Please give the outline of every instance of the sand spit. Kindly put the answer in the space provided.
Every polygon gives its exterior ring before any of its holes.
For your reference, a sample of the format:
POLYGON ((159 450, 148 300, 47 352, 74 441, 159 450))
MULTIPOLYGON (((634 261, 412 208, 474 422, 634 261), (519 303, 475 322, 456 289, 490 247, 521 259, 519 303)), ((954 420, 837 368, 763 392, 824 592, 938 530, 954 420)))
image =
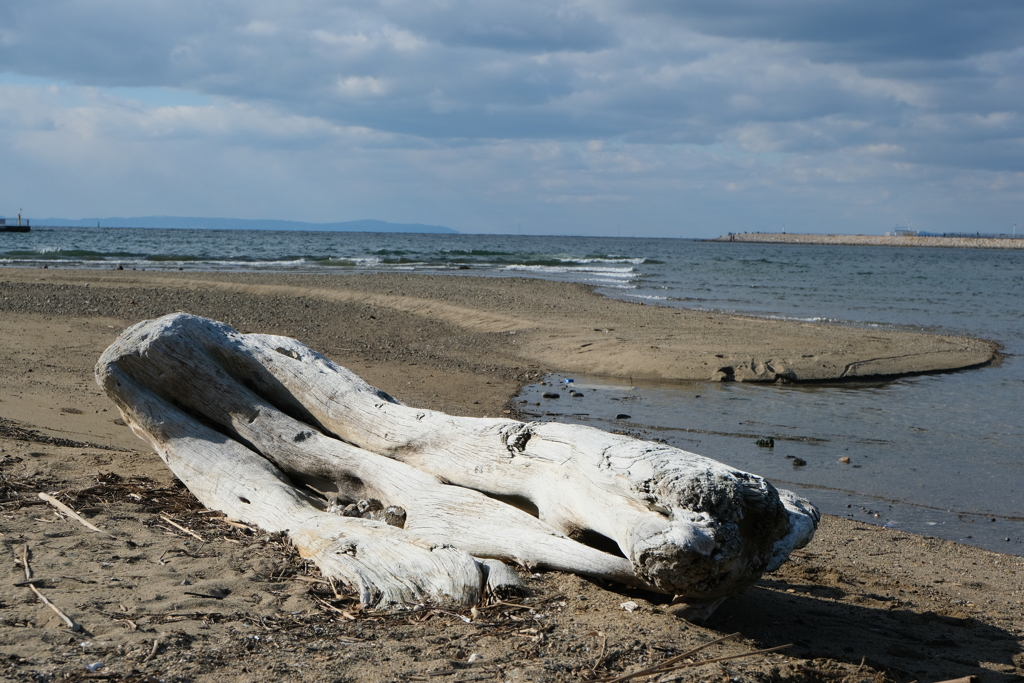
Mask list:
MULTIPOLYGON (((596 296, 586 286, 518 278, 485 278, 394 274, 338 276, 304 275, 142 273, 127 271, 52 271, 0 270, 0 277, 13 292, 5 303, 20 312, 47 313, 53 305, 89 304, 97 315, 139 320, 179 309, 228 322, 245 331, 262 330, 269 325, 298 337, 303 328, 288 322, 297 307, 321 311, 313 319, 314 329, 327 330, 355 312, 382 311, 420 327, 443 326, 462 342, 464 355, 499 358, 509 365, 599 376, 654 380, 791 381, 830 381, 954 370, 987 364, 997 357, 998 346, 991 342, 964 337, 879 329, 865 329, 717 314, 629 303, 596 296), (246 300, 280 302, 278 319, 264 305, 257 315, 240 316, 246 300)), ((450 343, 445 339, 418 338, 402 332, 404 351, 430 355, 450 343)), ((384 323, 381 318, 365 316, 348 320, 368 341, 384 323)))
POLYGON ((725 242, 838 245, 859 246, 941 247, 948 248, 1008 249, 1024 249, 1024 239, 1000 238, 885 235, 841 235, 774 233, 735 233, 713 239, 709 241, 725 242))

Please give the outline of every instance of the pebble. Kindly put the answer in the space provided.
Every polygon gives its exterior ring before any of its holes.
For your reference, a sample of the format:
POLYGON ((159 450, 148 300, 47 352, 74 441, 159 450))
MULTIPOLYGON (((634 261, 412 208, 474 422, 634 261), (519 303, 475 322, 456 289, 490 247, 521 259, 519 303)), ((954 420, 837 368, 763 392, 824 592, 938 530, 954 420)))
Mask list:
POLYGON ((556 399, 560 398, 560 394, 556 392, 545 392, 542 394, 542 398, 549 399, 556 399))
POLYGON ((845 464, 849 464, 851 461, 849 457, 845 456, 841 457, 837 462, 845 464))
POLYGON ((623 420, 630 419, 631 415, 621 413, 616 415, 616 420, 623 420))

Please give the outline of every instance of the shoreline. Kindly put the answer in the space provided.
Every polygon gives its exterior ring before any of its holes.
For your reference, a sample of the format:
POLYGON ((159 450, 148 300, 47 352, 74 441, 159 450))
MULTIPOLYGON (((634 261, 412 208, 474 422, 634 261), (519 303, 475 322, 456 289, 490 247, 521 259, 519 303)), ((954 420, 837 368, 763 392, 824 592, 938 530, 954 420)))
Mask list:
POLYGON ((908 235, 852 235, 773 233, 735 233, 707 240, 713 242, 829 245, 858 246, 923 247, 990 249, 1024 249, 1024 239, 1007 238, 955 237, 908 235))
MULTIPOLYGON (((409 405, 474 416, 511 414, 518 387, 554 369, 599 366, 617 374, 645 364, 707 370, 714 351, 774 360, 776 346, 813 344, 832 363, 874 360, 879 344, 930 343, 915 361, 963 359, 992 346, 964 346, 966 339, 685 312, 606 299, 579 285, 533 280, 414 275, 287 275, 0 269, 0 487, 0 539, 9 558, 8 581, 1 582, 0 677, 27 681, 37 674, 82 674, 83 661, 99 661, 114 674, 224 683, 264 680, 270 670, 302 680, 395 681, 445 672, 443 681, 460 681, 487 674, 494 680, 559 681, 622 674, 733 632, 742 636, 713 653, 722 656, 794 642, 786 651, 724 664, 738 681, 936 681, 974 674, 984 682, 1007 683, 1024 672, 1023 635, 1024 559, 826 515, 814 542, 744 593, 729 600, 702 626, 681 621, 663 600, 561 574, 525 572, 533 612, 500 606, 480 609, 480 625, 436 610, 395 616, 366 614, 309 581, 308 570, 279 540, 230 526, 190 504, 162 462, 120 422, 117 411, 92 380, 92 367, 102 350, 129 324, 179 309, 223 320, 241 331, 292 335, 409 405), (20 585, 23 576, 13 560, 27 543, 45 595, 88 631, 72 634, 20 585), (102 537, 52 513, 35 495, 51 491, 117 539, 102 537), (202 536, 202 542, 167 525, 162 516, 202 536), (699 348, 690 361, 681 360, 683 343, 699 348), (201 597, 216 589, 228 592, 216 600, 201 597)), ((720 665, 708 665, 693 672, 703 679, 722 676, 720 665)))

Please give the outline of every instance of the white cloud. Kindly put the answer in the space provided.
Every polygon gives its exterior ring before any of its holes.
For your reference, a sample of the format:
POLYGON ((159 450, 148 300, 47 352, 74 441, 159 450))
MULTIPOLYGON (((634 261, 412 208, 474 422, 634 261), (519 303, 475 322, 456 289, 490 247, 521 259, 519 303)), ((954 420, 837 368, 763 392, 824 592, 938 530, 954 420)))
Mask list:
POLYGON ((761 2, 671 3, 654 0, 511 0, 507 3, 297 0, 288 4, 266 0, 108 2, 58 0, 48 3, 3 3, 0 10, 0 151, 22 169, 22 179, 5 170, 2 179, 45 201, 99 201, 105 196, 172 204, 167 188, 181 183, 180 202, 220 204, 219 216, 246 210, 250 187, 260 189, 260 210, 293 213, 292 197, 326 220, 375 216, 372 200, 419 222, 459 222, 462 229, 487 229, 526 206, 544 204, 551 224, 595 225, 616 219, 615 211, 642 213, 656 226, 673 226, 683 206, 703 212, 709 226, 775 212, 811 215, 816 205, 840 200, 867 223, 889 210, 943 217, 934 207, 948 202, 954 214, 981 210, 1001 221, 1022 197, 1018 162, 1024 152, 1024 13, 1016 3, 994 2, 977 8, 912 0, 901 8, 841 0, 835 3, 761 2), (89 193, 45 193, 43 179, 89 173, 89 193), (339 184, 360 190, 351 203, 342 203, 339 184), (912 11, 927 13, 928 22, 902 22, 912 11))
POLYGON ((339 78, 337 82, 337 89, 342 96, 349 98, 379 97, 387 94, 389 87, 386 80, 367 76, 351 76, 347 77, 339 78))
POLYGON ((279 31, 278 27, 273 23, 268 21, 254 20, 249 22, 239 29, 239 32, 245 34, 253 36, 268 38, 276 36, 279 31))

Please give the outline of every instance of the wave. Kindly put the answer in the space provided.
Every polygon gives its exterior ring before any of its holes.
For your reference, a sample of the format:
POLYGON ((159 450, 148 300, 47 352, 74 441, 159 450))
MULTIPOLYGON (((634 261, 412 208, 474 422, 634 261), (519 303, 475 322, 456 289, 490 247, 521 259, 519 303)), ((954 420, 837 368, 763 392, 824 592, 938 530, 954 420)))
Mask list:
POLYGON ((39 247, 31 250, 13 250, 0 253, 0 257, 11 260, 87 260, 101 261, 109 259, 128 258, 141 258, 147 254, 121 251, 115 252, 101 252, 79 249, 67 249, 56 247, 39 247))
POLYGON ((517 271, 555 274, 559 273, 570 274, 600 274, 605 277, 616 278, 633 278, 639 276, 633 268, 569 267, 562 265, 550 265, 514 264, 503 267, 505 271, 517 271))

